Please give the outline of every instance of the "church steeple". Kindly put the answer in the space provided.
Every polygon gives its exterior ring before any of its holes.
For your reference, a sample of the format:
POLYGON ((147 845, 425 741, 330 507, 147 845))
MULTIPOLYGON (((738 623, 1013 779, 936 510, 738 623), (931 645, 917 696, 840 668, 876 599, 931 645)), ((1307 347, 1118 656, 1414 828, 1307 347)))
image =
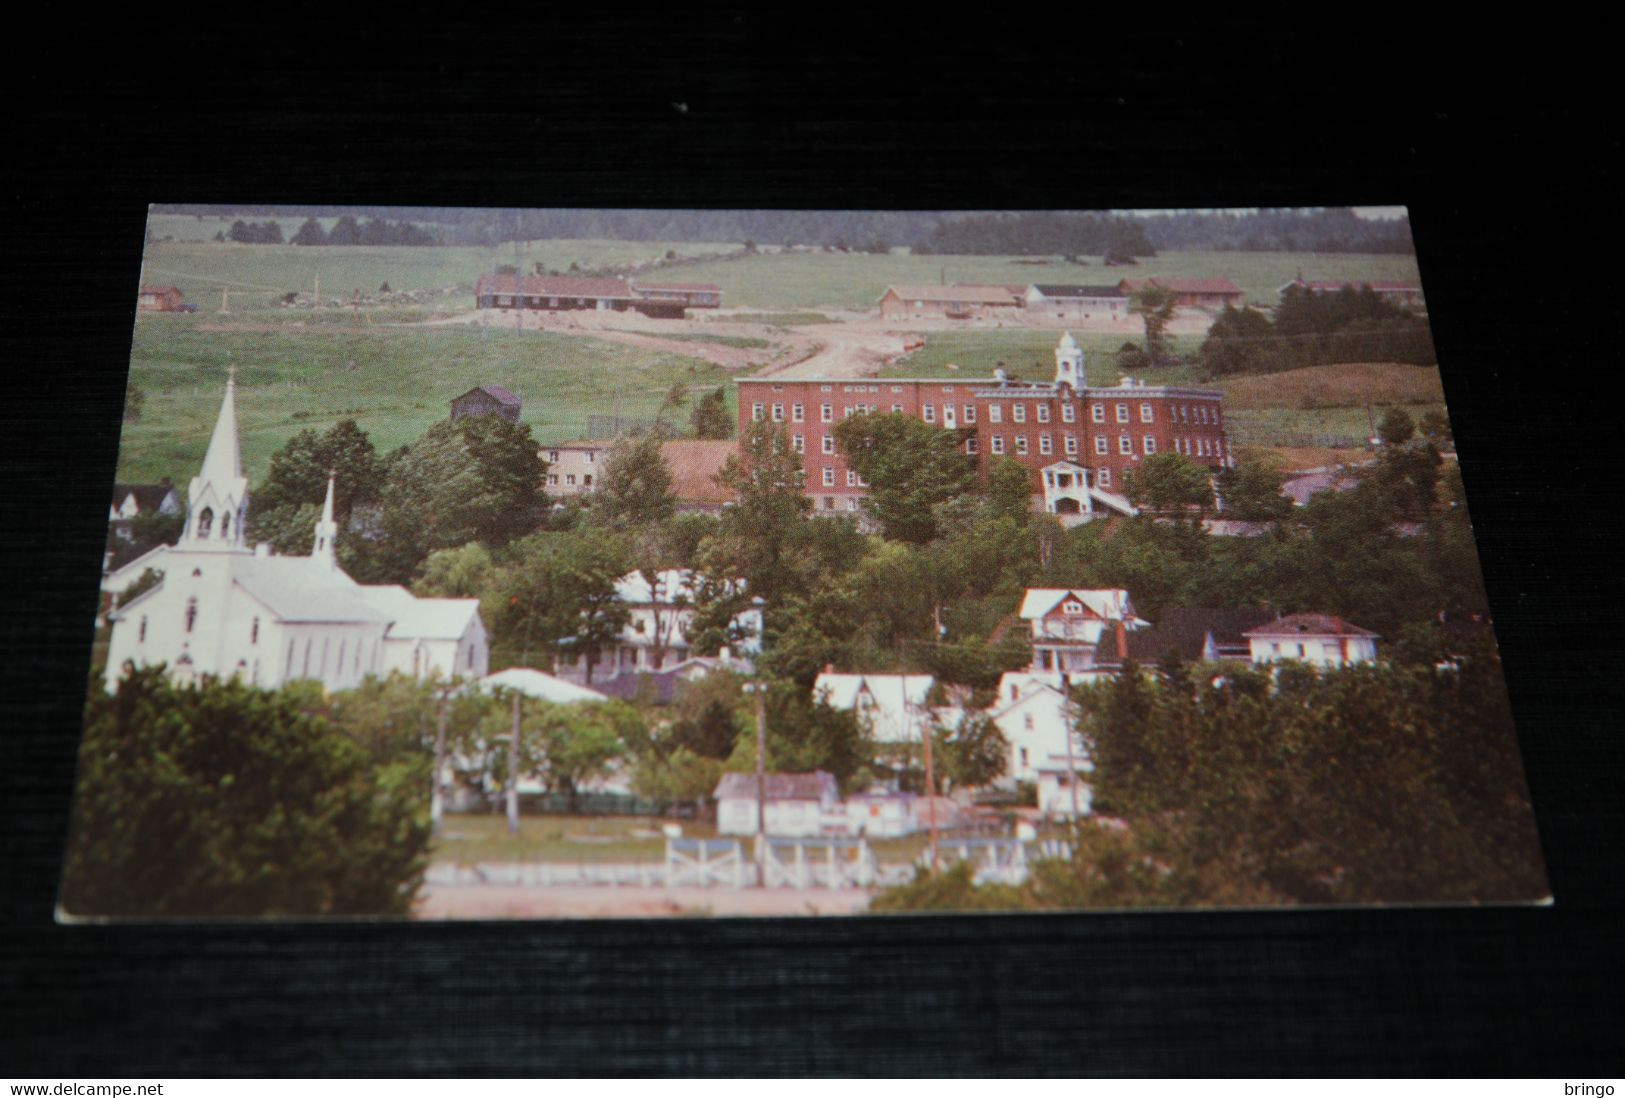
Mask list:
POLYGON ((191 479, 189 488, 187 522, 180 544, 188 548, 243 549, 248 501, 248 483, 242 472, 235 404, 235 367, 231 367, 224 398, 199 475, 191 479))
POLYGON ((335 545, 337 533, 337 525, 334 517, 335 509, 335 471, 331 469, 322 515, 315 527, 315 538, 311 555, 313 559, 324 560, 331 566, 336 566, 335 545))

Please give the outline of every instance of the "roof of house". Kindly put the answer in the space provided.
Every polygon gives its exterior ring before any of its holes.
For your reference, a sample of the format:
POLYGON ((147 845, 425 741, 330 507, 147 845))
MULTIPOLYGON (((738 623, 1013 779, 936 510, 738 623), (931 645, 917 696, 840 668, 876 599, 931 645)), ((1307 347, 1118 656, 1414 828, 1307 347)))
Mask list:
POLYGON ((721 470, 729 457, 736 452, 737 444, 731 440, 679 440, 663 442, 661 450, 671 475, 673 494, 679 502, 720 505, 732 501, 733 493, 717 484, 714 478, 721 470))
POLYGON ((1207 637, 1211 635, 1218 646, 1246 646, 1245 631, 1265 624, 1275 619, 1274 611, 1260 609, 1200 608, 1174 608, 1164 612, 1152 628, 1133 632, 1128 635, 1128 656, 1141 664, 1158 662, 1171 650, 1186 662, 1202 660, 1207 637))
POLYGON ((907 300, 964 303, 1015 304, 1018 296, 1024 291, 1024 287, 1012 291, 1012 287, 1001 285, 971 284, 954 284, 950 285, 895 285, 888 287, 888 292, 907 300))
POLYGON ((813 686, 813 697, 834 708, 857 711, 861 706, 868 719, 870 733, 877 741, 886 743, 907 742, 916 738, 928 697, 936 680, 929 675, 859 674, 824 672, 819 675, 813 686))
POLYGON ((655 672, 624 672, 595 683, 593 688, 607 697, 630 701, 637 697, 642 690, 649 689, 658 703, 667 704, 676 698, 678 691, 685 679, 674 668, 655 672))
POLYGON ((145 512, 158 510, 164 501, 175 489, 172 484, 150 484, 116 483, 113 496, 114 506, 121 506, 129 496, 134 495, 138 511, 145 512))
MULTIPOLYGON (((771 801, 802 800, 818 801, 838 797, 838 787, 832 775, 822 770, 809 773, 769 773, 765 775, 765 799, 771 801)), ((723 775, 713 794, 716 799, 755 799, 758 795, 758 786, 755 774, 729 773, 723 775)))
POLYGON ((1378 637, 1376 633, 1361 628, 1332 615, 1317 613, 1299 613, 1290 615, 1246 631, 1244 635, 1250 638, 1313 636, 1333 636, 1378 637))
POLYGON ((485 676, 479 683, 481 690, 491 690, 499 687, 515 690, 528 697, 558 703, 590 702, 607 700, 607 696, 597 690, 577 685, 538 670, 527 668, 509 668, 485 676))
POLYGON ((1341 492, 1350 490, 1358 485, 1358 479, 1345 472, 1334 471, 1306 474, 1289 478, 1282 482, 1282 493, 1290 497, 1296 505, 1302 506, 1307 504, 1314 495, 1323 491, 1332 491, 1341 492))
POLYGON ((1053 298, 1084 297, 1122 297, 1126 296, 1119 285, 1100 286, 1096 285, 1043 284, 1033 284, 1032 288, 1044 296, 1053 298))
POLYGON ((523 275, 482 275, 476 283, 476 297, 488 293, 511 294, 517 292, 527 296, 591 297, 632 298, 633 292, 624 279, 610 278, 523 275))
POLYGON ((695 292, 710 292, 721 293, 721 287, 714 284, 687 283, 677 282, 645 282, 640 280, 635 285, 639 289, 677 290, 695 292))
POLYGON ((1227 277, 1217 277, 1201 278, 1157 277, 1142 279, 1124 279, 1118 284, 1128 293, 1138 292, 1152 285, 1178 293, 1195 293, 1240 295, 1243 291, 1227 277))
POLYGON ((1044 617, 1069 597, 1074 597, 1098 616, 1110 620, 1126 620, 1134 617, 1127 590, 1120 589, 1059 589, 1038 588, 1027 589, 1019 613, 1020 618, 1028 620, 1044 617))
POLYGON ((518 407, 523 403, 520 398, 502 386, 491 384, 483 384, 468 391, 453 399, 453 403, 476 393, 484 393, 496 399, 503 404, 518 407))

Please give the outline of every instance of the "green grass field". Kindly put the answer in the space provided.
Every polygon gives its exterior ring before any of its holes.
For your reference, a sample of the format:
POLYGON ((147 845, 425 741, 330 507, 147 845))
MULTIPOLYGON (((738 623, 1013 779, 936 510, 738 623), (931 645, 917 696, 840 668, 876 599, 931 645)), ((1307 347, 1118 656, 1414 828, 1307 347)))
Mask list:
MULTIPOLYGON (((238 407, 245 471, 254 484, 265 476, 271 455, 302 428, 325 429, 343 418, 355 418, 382 454, 417 439, 433 422, 449 416, 449 399, 483 382, 502 384, 524 399, 523 419, 543 445, 584 436, 588 414, 619 412, 631 418, 653 418, 668 387, 681 380, 696 392, 727 383, 731 375, 703 360, 581 337, 493 328, 484 339, 478 326, 416 328, 262 325, 218 332, 220 317, 145 315, 136 322, 132 354, 133 379, 148 393, 141 419, 124 427, 117 478, 149 482, 168 475, 183 484, 201 462, 223 392, 228 363, 238 366, 238 407)), ((687 408, 674 414, 686 422, 687 408)))
POLYGON ((872 308, 889 285, 965 282, 1022 285, 1034 283, 1115 284, 1123 279, 1168 276, 1231 278, 1247 295, 1249 304, 1275 305, 1278 287, 1301 272, 1309 279, 1419 280, 1414 256, 1325 255, 1297 253, 1185 252, 1144 259, 1132 267, 1103 267, 1095 256, 1086 267, 1055 259, 1047 265, 1033 265, 1032 260, 1046 257, 880 255, 819 252, 775 253, 681 267, 681 281, 712 282, 722 287, 724 305, 766 308, 872 308))
MULTIPOLYGON (((1001 361, 1011 377, 1020 380, 1052 380, 1055 370, 1054 350, 1066 329, 1011 328, 957 330, 925 333, 926 346, 880 371, 880 377, 951 377, 956 367, 968 376, 987 377, 1001 361)), ((1120 334, 1074 332, 1074 338, 1084 352, 1086 378, 1091 385, 1116 385, 1123 374, 1118 364, 1118 352, 1125 342, 1143 343, 1143 338, 1120 334)), ((1135 373, 1152 383, 1193 384, 1199 374, 1193 366, 1172 365, 1135 373)), ((1202 336, 1180 336, 1169 339, 1174 354, 1193 355, 1200 347, 1202 336)))

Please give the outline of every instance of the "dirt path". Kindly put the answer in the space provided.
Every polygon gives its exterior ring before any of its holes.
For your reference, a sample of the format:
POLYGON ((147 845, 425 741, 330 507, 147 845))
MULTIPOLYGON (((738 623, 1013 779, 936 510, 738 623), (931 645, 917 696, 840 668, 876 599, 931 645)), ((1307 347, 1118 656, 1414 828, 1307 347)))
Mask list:
POLYGON ((576 886, 425 885, 413 915, 419 920, 489 919, 734 917, 851 915, 866 911, 871 894, 861 889, 757 889, 576 886))
MULTIPOLYGON (((787 327, 752 320, 753 310, 729 310, 714 314, 695 313, 685 320, 653 320, 632 312, 526 312, 472 310, 452 317, 422 322, 422 327, 488 323, 499 328, 544 331, 595 338, 656 351, 699 358, 730 371, 755 371, 755 375, 791 378, 871 376, 907 353, 908 347, 931 332, 1033 327, 1051 329, 1066 322, 1020 314, 998 320, 961 321, 944 318, 885 319, 870 311, 821 309, 830 322, 787 327), (768 346, 746 348, 705 338, 764 340, 768 346)), ((1138 317, 1070 324, 1071 331, 1121 333, 1127 339, 1144 333, 1138 317)), ((1204 333, 1212 319, 1203 313, 1187 312, 1176 316, 1168 327, 1170 334, 1204 333)))

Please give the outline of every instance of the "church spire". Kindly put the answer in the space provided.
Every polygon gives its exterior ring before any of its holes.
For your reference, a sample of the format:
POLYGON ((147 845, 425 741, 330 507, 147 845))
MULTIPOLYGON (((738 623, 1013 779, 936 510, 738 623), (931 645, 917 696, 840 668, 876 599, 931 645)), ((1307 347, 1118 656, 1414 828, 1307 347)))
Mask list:
POLYGON ((337 526, 334 516, 335 512, 335 487, 336 471, 331 469, 321 518, 315 526, 315 537, 311 555, 313 559, 324 560, 331 566, 336 566, 335 549, 337 526))
POLYGON ((181 542, 191 548, 241 549, 243 544, 248 498, 248 483, 242 472, 235 402, 235 369, 234 365, 230 370, 224 398, 199 475, 192 478, 189 489, 187 523, 181 542))

